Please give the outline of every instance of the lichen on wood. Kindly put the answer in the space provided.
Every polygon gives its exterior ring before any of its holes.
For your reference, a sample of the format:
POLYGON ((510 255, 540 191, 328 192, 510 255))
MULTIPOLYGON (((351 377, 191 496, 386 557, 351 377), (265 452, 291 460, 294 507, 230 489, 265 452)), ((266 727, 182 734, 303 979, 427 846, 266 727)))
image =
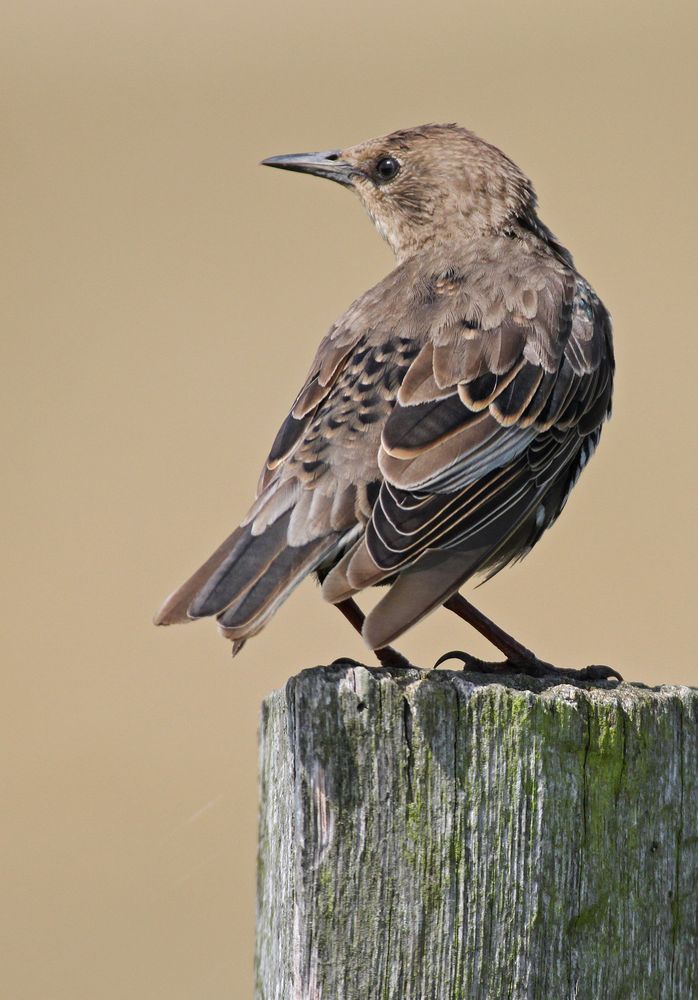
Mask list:
POLYGON ((261 720, 257 964, 256 1000, 617 1000, 688 1000, 698 994, 698 692, 680 687, 645 688, 629 684, 555 685, 505 676, 499 682, 467 673, 371 670, 352 664, 306 670, 264 701, 261 720))

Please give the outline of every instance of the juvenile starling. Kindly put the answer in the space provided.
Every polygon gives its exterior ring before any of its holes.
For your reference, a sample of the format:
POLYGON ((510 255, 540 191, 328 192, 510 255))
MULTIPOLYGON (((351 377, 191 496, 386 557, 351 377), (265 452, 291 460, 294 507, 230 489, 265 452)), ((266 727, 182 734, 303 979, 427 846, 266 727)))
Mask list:
POLYGON ((505 665, 538 674, 549 668, 457 594, 462 584, 477 573, 488 577, 527 553, 559 515, 576 480, 598 443, 603 422, 610 413, 614 365, 610 318, 603 304, 573 264, 572 257, 537 216, 535 192, 529 180, 507 156, 466 129, 450 124, 418 126, 339 151, 271 157, 263 164, 332 179, 354 191, 396 256, 397 268, 350 306, 322 340, 305 382, 279 430, 261 475, 255 501, 242 523, 197 572, 164 603, 155 623, 171 624, 214 615, 237 653, 247 639, 257 634, 305 576, 317 573, 324 598, 343 612, 384 664, 407 663, 388 645, 441 604, 466 619, 506 655, 505 665), (365 620, 352 596, 374 584, 390 586, 365 620))

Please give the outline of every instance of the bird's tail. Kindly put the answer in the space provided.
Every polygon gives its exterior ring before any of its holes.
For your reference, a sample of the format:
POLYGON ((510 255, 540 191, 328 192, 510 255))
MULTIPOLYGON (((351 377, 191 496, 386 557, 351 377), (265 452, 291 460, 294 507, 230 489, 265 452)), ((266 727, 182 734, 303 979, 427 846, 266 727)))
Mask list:
POLYGON ((328 559, 342 542, 344 532, 329 532, 300 545, 289 545, 288 532, 292 511, 288 510, 257 534, 254 530, 254 521, 249 520, 236 529, 198 570, 174 593, 167 599, 153 621, 158 625, 170 625, 216 615, 223 634, 234 642, 234 652, 238 651, 246 639, 258 633, 276 610, 303 578, 328 559))

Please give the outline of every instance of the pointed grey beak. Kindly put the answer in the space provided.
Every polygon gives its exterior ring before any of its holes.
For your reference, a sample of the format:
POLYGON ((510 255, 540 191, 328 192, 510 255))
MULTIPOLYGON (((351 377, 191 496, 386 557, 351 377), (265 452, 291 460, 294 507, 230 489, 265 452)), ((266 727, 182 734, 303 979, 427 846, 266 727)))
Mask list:
POLYGON ((262 165, 276 167, 282 169, 307 173, 326 178, 348 186, 353 185, 352 176, 359 172, 352 166, 341 159, 339 151, 292 154, 270 157, 262 161, 262 165))

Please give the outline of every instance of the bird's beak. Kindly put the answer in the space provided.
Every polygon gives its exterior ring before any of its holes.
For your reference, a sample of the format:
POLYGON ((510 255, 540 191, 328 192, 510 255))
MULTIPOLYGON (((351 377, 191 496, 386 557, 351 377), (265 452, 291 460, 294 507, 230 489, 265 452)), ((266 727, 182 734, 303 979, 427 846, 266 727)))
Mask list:
POLYGON ((276 167, 282 169, 307 173, 326 178, 348 186, 353 184, 353 176, 358 173, 357 169, 342 159, 339 151, 290 154, 270 157, 262 161, 262 165, 276 167))

